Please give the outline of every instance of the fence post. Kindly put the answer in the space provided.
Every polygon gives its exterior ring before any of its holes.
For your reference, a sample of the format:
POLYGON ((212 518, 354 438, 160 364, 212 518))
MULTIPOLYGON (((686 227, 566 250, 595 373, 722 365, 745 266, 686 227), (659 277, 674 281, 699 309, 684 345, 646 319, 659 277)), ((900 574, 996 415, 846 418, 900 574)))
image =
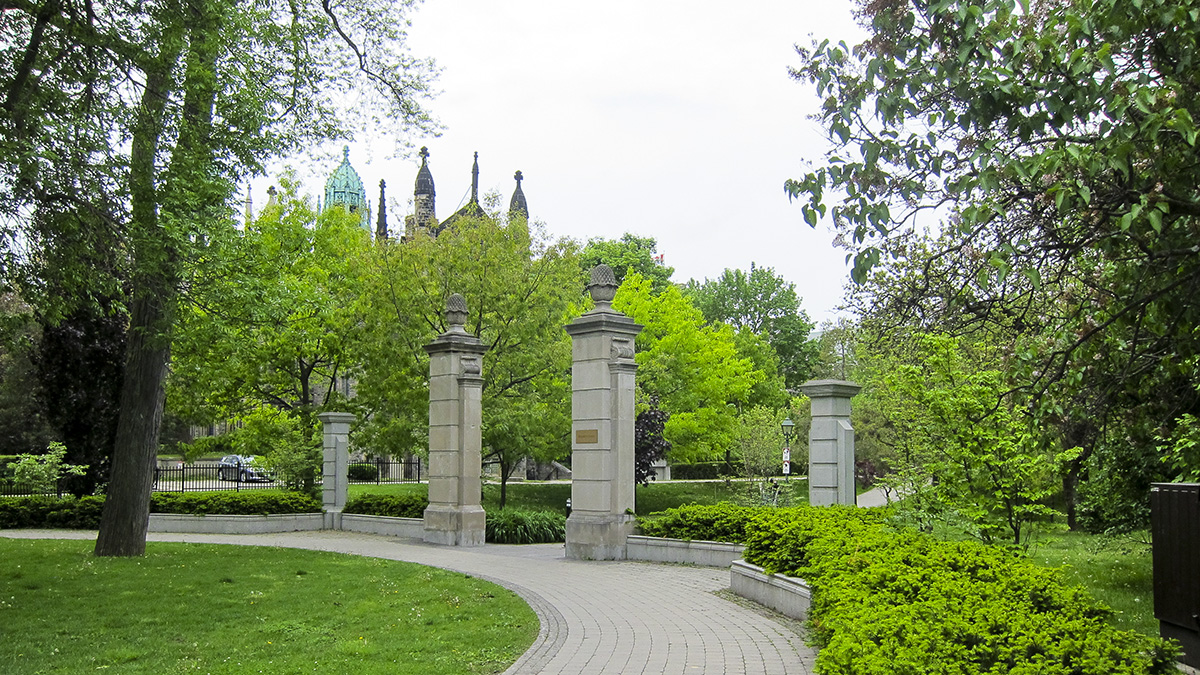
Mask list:
POLYGON ((347 499, 348 489, 348 438, 350 426, 356 419, 355 415, 349 413, 328 412, 319 414, 318 419, 323 423, 323 481, 322 485, 325 529, 340 530, 342 526, 342 513, 347 499))

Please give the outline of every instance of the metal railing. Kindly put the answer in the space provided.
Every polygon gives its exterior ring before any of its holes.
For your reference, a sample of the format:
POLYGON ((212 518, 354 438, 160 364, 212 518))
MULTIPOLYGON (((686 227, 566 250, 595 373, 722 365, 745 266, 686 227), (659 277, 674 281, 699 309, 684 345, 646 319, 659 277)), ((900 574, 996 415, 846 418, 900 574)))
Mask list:
POLYGON ((408 460, 378 459, 369 459, 350 462, 348 471, 350 484, 359 484, 417 483, 422 480, 423 467, 420 459, 413 458, 408 460))

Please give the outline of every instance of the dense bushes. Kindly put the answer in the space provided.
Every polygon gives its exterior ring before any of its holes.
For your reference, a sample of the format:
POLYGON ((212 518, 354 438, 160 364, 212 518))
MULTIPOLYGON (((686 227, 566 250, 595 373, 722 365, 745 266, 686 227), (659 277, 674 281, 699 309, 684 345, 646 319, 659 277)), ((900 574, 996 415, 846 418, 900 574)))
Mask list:
POLYGON ((151 502, 151 512, 158 513, 209 515, 251 515, 317 513, 322 512, 322 505, 319 499, 303 493, 273 490, 256 491, 179 493, 154 493, 151 502))
POLYGON ((34 496, 30 497, 0 497, 0 529, 30 528, 98 529, 104 501, 104 497, 60 498, 48 496, 34 496))
POLYGON ((639 528, 642 534, 647 536, 740 543, 744 543, 746 535, 745 527, 761 509, 739 506, 728 503, 721 503, 716 505, 691 505, 668 510, 651 518, 639 518, 639 528))
POLYGON ((395 495, 375 494, 362 494, 350 498, 343 509, 343 513, 370 515, 413 518, 422 518, 425 510, 429 504, 426 494, 399 494, 395 495))
POLYGON ((555 543, 565 541, 565 515, 554 511, 531 511, 511 509, 503 509, 487 513, 486 522, 486 539, 489 543, 514 544, 555 543))
MULTIPOLYGON (((154 493, 151 502, 151 513, 256 515, 269 514, 315 513, 323 510, 320 501, 310 496, 299 493, 279 491, 244 491, 220 493, 154 493)), ((104 497, 60 498, 46 496, 0 498, 0 528, 43 528, 98 529, 104 497)))
POLYGON ((379 467, 373 464, 364 463, 349 464, 348 471, 348 479, 352 481, 373 482, 378 480, 379 476, 379 467))
POLYGON ((643 521, 642 531, 660 536, 744 542, 746 560, 771 572, 801 577, 814 589, 809 623, 820 648, 816 665, 826 675, 949 673, 968 675, 1020 673, 1056 675, 1165 674, 1175 670, 1171 651, 1164 642, 1113 628, 1108 621, 1110 611, 1091 600, 1082 589, 1066 586, 1055 571, 1037 567, 1015 552, 972 542, 945 542, 915 531, 892 529, 886 522, 887 512, 840 507, 780 509, 749 509, 727 505, 673 508, 657 520, 643 521))

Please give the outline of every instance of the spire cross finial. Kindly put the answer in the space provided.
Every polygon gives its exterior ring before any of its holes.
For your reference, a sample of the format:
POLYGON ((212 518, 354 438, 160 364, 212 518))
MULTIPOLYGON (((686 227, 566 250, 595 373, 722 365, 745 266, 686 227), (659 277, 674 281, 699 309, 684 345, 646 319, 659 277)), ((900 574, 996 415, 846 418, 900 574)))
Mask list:
POLYGON ((348 163, 349 150, 349 146, 347 145, 343 147, 343 153, 344 161, 348 163))
POLYGON ((514 175, 515 180, 519 183, 523 180, 523 175, 521 171, 517 170, 514 175))
POLYGON ((423 163, 427 159, 430 154, 426 146, 422 146, 419 151, 419 155, 422 159, 423 163))

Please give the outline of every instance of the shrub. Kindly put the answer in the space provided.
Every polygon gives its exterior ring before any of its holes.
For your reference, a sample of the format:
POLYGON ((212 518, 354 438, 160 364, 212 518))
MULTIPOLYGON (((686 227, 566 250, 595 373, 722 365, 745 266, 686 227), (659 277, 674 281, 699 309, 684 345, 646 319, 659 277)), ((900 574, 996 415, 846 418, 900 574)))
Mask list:
POLYGON ((427 495, 421 494, 398 494, 394 495, 374 494, 364 494, 350 498, 344 508, 344 513, 411 518, 421 518, 428 505, 427 495))
POLYGON ((348 471, 348 480, 355 481, 374 482, 378 480, 379 476, 379 469, 377 465, 366 463, 349 464, 348 471))
POLYGON ((1110 611, 1094 602, 1082 589, 1065 585, 1056 571, 1039 568, 1012 550, 970 542, 945 542, 912 530, 894 530, 886 525, 884 515, 847 507, 817 509, 804 507, 787 514, 762 514, 748 524, 745 559, 770 571, 803 577, 813 589, 810 622, 814 639, 819 643, 818 668, 831 675, 857 673, 1054 673, 1083 675, 1117 673, 1171 673, 1174 667, 1167 643, 1115 628, 1107 622, 1110 611))
POLYGON ((54 528, 77 529, 98 529, 104 498, 88 496, 77 499, 70 497, 60 499, 48 496, 35 496, 31 497, 12 497, 0 498, 0 528, 54 528))
POLYGON ((816 667, 828 675, 922 673, 977 675, 1007 673, 1042 673, 1067 675, 1164 674, 1173 672, 1173 650, 1163 641, 1116 629, 1107 621, 1111 612, 1091 599, 1082 589, 1065 585, 1056 571, 1039 568, 1011 549, 970 542, 945 542, 914 530, 896 530, 888 525, 889 510, 840 507, 777 509, 750 508, 721 504, 714 506, 686 506, 640 521, 642 532, 654 536, 739 542, 746 544, 745 559, 770 571, 804 578, 813 591, 809 617, 811 634, 820 647, 816 667))
POLYGON ((555 511, 534 511, 511 509, 504 509, 488 513, 486 517, 486 540, 491 543, 515 544, 556 543, 565 541, 565 514, 555 511))
POLYGON ((154 493, 151 502, 151 512, 156 513, 207 515, 252 515, 314 513, 322 511, 321 501, 312 496, 300 492, 265 490, 261 491, 174 493, 154 493))
POLYGON ((55 492, 60 478, 64 476, 80 476, 86 473, 86 466, 63 463, 67 450, 62 443, 52 441, 44 454, 26 454, 18 455, 17 460, 8 464, 8 468, 12 471, 12 482, 19 488, 34 493, 43 494, 55 492))
POLYGON ((682 539, 744 543, 746 536, 745 527, 759 510, 723 502, 715 505, 686 505, 638 519, 640 532, 646 536, 667 537, 682 539))

